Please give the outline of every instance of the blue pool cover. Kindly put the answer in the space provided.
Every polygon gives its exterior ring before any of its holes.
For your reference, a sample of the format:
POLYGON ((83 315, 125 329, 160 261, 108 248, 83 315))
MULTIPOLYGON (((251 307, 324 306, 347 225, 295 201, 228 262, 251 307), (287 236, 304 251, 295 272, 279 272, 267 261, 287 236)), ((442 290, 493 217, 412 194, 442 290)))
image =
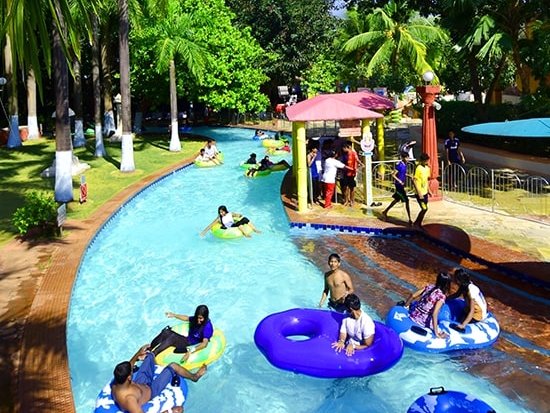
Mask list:
POLYGON ((468 133, 495 136, 533 138, 550 138, 550 118, 535 118, 531 119, 519 120, 500 122, 496 122, 472 125, 462 128, 462 131, 468 133))

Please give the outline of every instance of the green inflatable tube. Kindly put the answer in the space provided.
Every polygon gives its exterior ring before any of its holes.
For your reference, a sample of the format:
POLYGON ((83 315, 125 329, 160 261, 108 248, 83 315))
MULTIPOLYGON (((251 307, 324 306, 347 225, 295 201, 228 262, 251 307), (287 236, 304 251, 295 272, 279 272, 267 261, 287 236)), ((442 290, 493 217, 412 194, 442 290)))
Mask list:
POLYGON ((249 164, 242 162, 240 163, 240 167, 247 170, 251 168, 257 168, 261 165, 257 163, 255 164, 249 164))
MULTIPOLYGON (((195 160, 194 162, 195 166, 200 167, 213 167, 221 165, 221 163, 217 163, 213 161, 199 161, 195 160)), ((224 158, 223 154, 220 152, 219 152, 217 157, 218 161, 223 162, 224 158)))
POLYGON ((244 176, 248 178, 254 178, 267 176, 271 173, 271 169, 266 169, 264 170, 257 170, 250 175, 247 173, 249 172, 248 170, 244 172, 244 176))
MULTIPOLYGON (((222 229, 220 223, 216 223, 212 226, 211 231, 215 237, 223 239, 232 239, 239 238, 244 236, 240 229, 236 227, 232 227, 224 229, 222 229)), ((246 225, 241 226, 248 235, 252 234, 252 230, 247 223, 246 225)))

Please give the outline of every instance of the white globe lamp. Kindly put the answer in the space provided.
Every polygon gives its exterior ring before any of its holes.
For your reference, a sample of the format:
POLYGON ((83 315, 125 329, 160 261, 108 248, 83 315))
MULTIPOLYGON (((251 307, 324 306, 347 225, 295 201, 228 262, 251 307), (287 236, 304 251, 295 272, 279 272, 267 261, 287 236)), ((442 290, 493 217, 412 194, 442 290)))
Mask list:
POLYGON ((427 71, 423 73, 422 77, 426 84, 431 83, 434 78, 435 75, 434 74, 432 71, 427 71))

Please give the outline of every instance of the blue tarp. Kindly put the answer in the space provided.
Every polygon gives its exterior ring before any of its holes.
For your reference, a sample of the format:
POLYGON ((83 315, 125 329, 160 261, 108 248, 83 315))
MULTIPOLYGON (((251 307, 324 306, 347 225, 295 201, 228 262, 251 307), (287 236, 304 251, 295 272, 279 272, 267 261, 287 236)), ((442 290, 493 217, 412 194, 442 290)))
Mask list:
POLYGON ((532 118, 534 119, 519 120, 500 122, 496 122, 472 125, 462 128, 462 131, 468 133, 494 136, 527 138, 550 138, 550 118, 532 118))

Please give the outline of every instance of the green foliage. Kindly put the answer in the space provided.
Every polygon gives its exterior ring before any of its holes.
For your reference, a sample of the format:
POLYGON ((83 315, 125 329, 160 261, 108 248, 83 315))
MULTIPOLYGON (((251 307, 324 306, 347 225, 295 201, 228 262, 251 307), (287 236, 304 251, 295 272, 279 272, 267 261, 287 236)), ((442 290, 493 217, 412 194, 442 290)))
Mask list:
MULTIPOLYGON (((457 101, 441 102, 442 108, 437 113, 437 132, 440 139, 446 138, 449 130, 454 130, 460 137, 461 141, 468 142, 487 147, 506 150, 511 152, 550 157, 550 146, 547 139, 519 138, 490 136, 475 134, 469 134, 461 132, 462 127, 480 123, 509 121, 524 118, 531 118, 524 112, 527 107, 526 101, 519 105, 502 104, 498 105, 486 105, 479 103, 457 101)), ((546 98, 547 106, 550 99, 546 98)), ((550 110, 549 105, 546 110, 550 110)))
POLYGON ((436 119, 437 121, 437 133, 440 138, 446 137, 449 130, 460 131, 462 127, 479 123, 492 122, 498 122, 508 120, 518 119, 517 107, 511 104, 493 105, 485 105, 478 103, 463 101, 452 101, 448 102, 442 101, 441 104, 442 108, 437 113, 436 119))
POLYGON ((400 1, 390 1, 382 8, 377 8, 365 17, 367 22, 367 30, 354 36, 352 31, 347 33, 353 37, 346 39, 341 37, 343 51, 351 55, 357 64, 365 65, 365 73, 367 78, 389 72, 392 78, 384 80, 385 86, 391 83, 399 85, 403 87, 410 83, 411 75, 416 75, 417 80, 426 70, 435 70, 442 62, 442 50, 448 42, 447 34, 433 17, 425 18, 410 10, 402 10, 400 1), (401 75, 404 79, 399 81, 401 75))
POLYGON ((139 65, 134 64, 132 68, 132 87, 134 95, 142 99, 142 103, 156 105, 169 103, 168 71, 158 73, 159 63, 161 68, 166 67, 171 57, 175 57, 178 95, 190 101, 198 101, 206 103, 214 110, 232 109, 242 112, 256 112, 265 110, 268 103, 267 97, 259 92, 260 85, 266 82, 265 67, 271 65, 272 55, 265 53, 252 36, 248 28, 240 29, 233 22, 235 16, 222 0, 210 0, 199 2, 187 0, 174 0, 169 10, 170 16, 152 13, 146 17, 145 23, 132 32, 132 61, 138 61, 139 65), (195 64, 198 59, 190 59, 191 54, 196 57, 199 45, 204 51, 201 56, 210 64, 195 64), (193 18, 184 18, 184 14, 193 18), (192 48, 195 53, 189 53, 192 48))
POLYGON ((41 192, 32 190, 25 194, 25 202, 24 206, 17 209, 13 215, 12 219, 12 223, 16 228, 20 235, 27 235, 31 229, 38 229, 45 231, 52 228, 56 221, 57 213, 57 205, 52 193, 41 192))
POLYGON ((289 85, 294 82, 296 76, 301 76, 309 69, 311 64, 317 60, 317 56, 329 49, 334 37, 336 20, 331 14, 331 10, 335 2, 331 0, 228 0, 227 4, 235 12, 237 20, 241 27, 250 27, 252 36, 259 42, 260 46, 274 57, 266 68, 266 72, 270 78, 270 91, 276 90, 276 85, 289 85))
POLYGON ((535 94, 529 95, 523 97, 519 106, 518 110, 521 114, 522 118, 550 117, 550 87, 540 87, 535 94))
POLYGON ((328 57, 323 54, 320 54, 308 70, 306 70, 303 76, 304 80, 301 85, 308 88, 307 89, 309 97, 322 93, 331 93, 335 91, 335 87, 339 79, 339 74, 341 71, 341 65, 332 58, 328 57))
POLYGON ((268 80, 263 68, 271 63, 272 55, 266 54, 256 41, 251 35, 249 28, 238 29, 233 22, 235 16, 222 0, 211 0, 199 2, 185 0, 185 10, 200 19, 210 22, 201 27, 197 27, 195 41, 205 47, 211 55, 211 65, 205 72, 200 85, 193 84, 192 79, 187 75, 185 84, 194 85, 188 91, 193 100, 198 100, 206 103, 216 110, 233 109, 241 113, 264 111, 268 104, 268 98, 260 92, 260 85, 268 80))

